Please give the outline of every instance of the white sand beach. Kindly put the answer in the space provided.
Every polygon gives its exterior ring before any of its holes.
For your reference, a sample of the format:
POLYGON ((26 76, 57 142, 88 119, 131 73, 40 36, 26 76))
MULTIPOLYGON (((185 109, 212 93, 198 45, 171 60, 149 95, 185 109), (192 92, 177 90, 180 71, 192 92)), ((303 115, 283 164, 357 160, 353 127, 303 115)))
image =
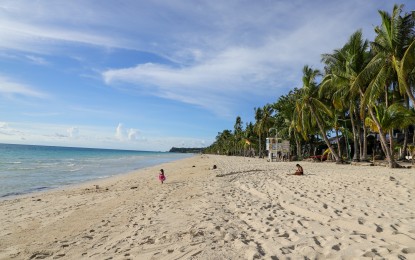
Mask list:
POLYGON ((300 162, 304 169, 305 176, 287 176, 296 170, 295 162, 268 162, 264 159, 203 155, 198 155, 190 158, 140 170, 129 174, 58 190, 38 193, 0 201, 0 259, 366 259, 415 259, 415 169, 390 169, 386 167, 370 166, 337 165, 333 163, 300 162), (165 170, 167 181, 161 185, 157 178, 160 167, 165 170), (212 165, 218 165, 214 171, 212 165))

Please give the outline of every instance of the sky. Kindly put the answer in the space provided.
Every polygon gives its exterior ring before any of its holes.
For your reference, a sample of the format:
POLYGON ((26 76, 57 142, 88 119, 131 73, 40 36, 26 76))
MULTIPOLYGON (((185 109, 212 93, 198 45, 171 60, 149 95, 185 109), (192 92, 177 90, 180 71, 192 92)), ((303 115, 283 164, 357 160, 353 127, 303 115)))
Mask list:
POLYGON ((322 70, 321 55, 342 47, 354 32, 361 29, 365 38, 370 41, 374 39, 374 27, 381 23, 378 9, 391 12, 395 3, 404 4, 404 12, 415 10, 415 1, 411 0, 397 2, 385 0, 259 0, 252 1, 172 0, 70 0, 1 0, 0 5, 0 143, 28 144, 158 151, 167 151, 172 147, 207 147, 213 142, 218 133, 226 129, 232 130, 237 116, 241 117, 244 125, 254 121, 254 109, 276 101, 295 87, 301 87, 302 68, 306 65, 322 70))

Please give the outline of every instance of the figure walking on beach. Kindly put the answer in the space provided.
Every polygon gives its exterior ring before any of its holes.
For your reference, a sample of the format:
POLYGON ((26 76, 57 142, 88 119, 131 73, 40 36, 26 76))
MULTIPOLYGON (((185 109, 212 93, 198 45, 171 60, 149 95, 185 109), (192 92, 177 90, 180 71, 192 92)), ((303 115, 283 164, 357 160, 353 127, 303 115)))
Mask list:
POLYGON ((159 175, 159 179, 161 183, 162 185, 166 179, 164 172, 163 168, 162 170, 161 168, 159 175))

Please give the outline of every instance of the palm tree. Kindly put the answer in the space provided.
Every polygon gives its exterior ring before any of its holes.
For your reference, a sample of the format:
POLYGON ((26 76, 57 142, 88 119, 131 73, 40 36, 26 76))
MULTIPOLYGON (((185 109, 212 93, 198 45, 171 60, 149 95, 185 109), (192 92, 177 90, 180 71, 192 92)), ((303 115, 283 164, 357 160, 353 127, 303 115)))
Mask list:
MULTIPOLYGON (((331 93, 331 98, 334 106, 339 113, 341 118, 349 118, 351 123, 354 143, 354 150, 353 161, 366 160, 367 152, 367 146, 366 129, 363 121, 360 117, 359 113, 357 113, 362 102, 360 92, 364 92, 363 88, 359 89, 353 86, 358 76, 363 70, 369 61, 370 56, 368 50, 368 41, 363 40, 361 29, 351 35, 351 36, 346 44, 340 49, 331 54, 322 54, 322 60, 326 65, 325 67, 326 73, 321 86, 320 92, 331 93), (363 130, 363 135, 359 133, 363 130), (359 156, 359 151, 361 152, 359 156)), ((365 110, 363 110, 363 119, 365 115, 365 110)), ((343 135, 347 134, 344 130, 343 135)))
POLYGON ((231 147, 231 145, 233 137, 232 132, 229 130, 224 130, 223 132, 219 132, 217 136, 216 135, 216 140, 214 144, 213 143, 210 150, 213 150, 214 153, 219 152, 217 153, 222 154, 229 155, 231 147), (216 149, 216 151, 214 150, 212 149, 216 149))
POLYGON ((271 104, 266 104, 262 109, 260 108, 255 108, 255 118, 256 122, 255 126, 255 130, 259 137, 259 157, 263 157, 262 150, 262 142, 263 142, 261 138, 264 133, 268 133, 269 128, 273 125, 273 120, 272 116, 273 112, 273 108, 271 104))
POLYGON ((372 96, 384 93, 388 84, 395 80, 399 82, 399 88, 402 94, 406 93, 414 105, 415 99, 413 93, 413 86, 408 82, 410 74, 413 74, 414 62, 414 17, 410 14, 400 15, 402 11, 402 6, 394 5, 392 16, 384 11, 379 11, 382 19, 382 25, 375 28, 377 35, 374 42, 371 42, 371 49, 375 55, 362 73, 362 78, 371 80, 370 87, 370 92, 372 96))
POLYGON ((387 145, 386 133, 394 129, 399 128, 404 128, 410 125, 415 124, 415 115, 414 111, 406 108, 402 104, 395 103, 388 107, 384 104, 380 104, 374 108, 372 112, 374 116, 366 118, 365 122, 372 130, 380 135, 381 142, 382 148, 387 156, 389 157, 389 164, 391 168, 398 167, 394 159, 394 149, 393 136, 389 134, 389 148, 387 145))
POLYGON ((378 11, 382 19, 382 25, 375 28, 377 35, 375 41, 371 43, 373 49, 376 53, 373 63, 384 68, 378 70, 379 85, 388 79, 387 78, 391 76, 386 74, 391 72, 397 76, 401 93, 406 93, 415 106, 415 98, 413 92, 413 85, 411 86, 408 81, 409 75, 414 70, 415 54, 414 28, 415 22, 415 16, 412 14, 407 14, 401 15, 403 5, 397 6, 399 5, 394 4, 392 15, 384 11, 378 11))
MULTIPOLYGON (((363 104, 362 108, 366 107, 371 117, 371 119, 378 129, 379 133, 384 133, 389 132, 390 137, 392 134, 392 129, 385 130, 378 114, 380 110, 375 108, 384 104, 386 111, 390 104, 390 88, 398 86, 401 94, 405 94, 415 105, 415 99, 413 93, 413 84, 410 84, 410 80, 414 73, 414 20, 414 16, 410 14, 401 15, 402 10, 402 6, 394 5, 392 16, 383 11, 379 11, 382 19, 382 25, 375 28, 377 35, 375 41, 371 45, 374 56, 365 68, 359 75, 354 85, 359 87, 367 85, 367 89, 361 94, 363 97, 363 104)), ((388 147, 386 139, 380 134, 382 146, 384 149, 391 168, 396 166, 393 156, 393 149, 385 149, 388 147)))
POLYGON ((295 109, 296 101, 299 95, 299 90, 295 87, 293 91, 292 89, 287 95, 282 95, 273 105, 275 113, 275 126, 277 126, 279 135, 283 138, 290 139, 290 144, 294 144, 293 147, 295 147, 295 153, 298 158, 302 157, 301 150, 301 140, 302 142, 301 135, 296 129, 296 117, 295 109))
POLYGON ((249 151, 250 150, 253 144, 253 142, 256 138, 255 133, 254 126, 251 121, 250 123, 246 123, 245 131, 243 133, 244 141, 243 139, 244 143, 245 156, 247 155, 246 152, 249 147, 249 151))
POLYGON ((312 69, 306 65, 303 69, 303 86, 300 91, 301 97, 297 101, 296 106, 297 120, 297 126, 301 128, 301 131, 304 137, 307 138, 307 132, 311 127, 314 123, 318 126, 321 135, 323 139, 333 155, 337 163, 341 163, 341 159, 335 151, 328 138, 326 132, 324 122, 326 117, 332 117, 333 114, 329 107, 320 100, 318 96, 318 92, 319 88, 316 82, 316 77, 320 75, 320 71, 312 69))
MULTIPOLYGON (((242 131, 243 133, 242 124, 242 120, 240 116, 237 116, 234 126, 234 134, 233 132, 235 139, 235 152, 238 151, 240 151, 240 146, 242 138, 242 131)), ((239 155, 239 152, 238 153, 239 155)))
POLYGON ((255 118, 256 122, 254 126, 254 131, 255 129, 256 134, 258 134, 258 143, 259 141, 258 148, 258 152, 260 159, 262 155, 261 145, 262 141, 261 139, 264 129, 263 131, 263 127, 261 124, 261 120, 263 116, 263 112, 261 108, 254 108, 255 114, 255 118))

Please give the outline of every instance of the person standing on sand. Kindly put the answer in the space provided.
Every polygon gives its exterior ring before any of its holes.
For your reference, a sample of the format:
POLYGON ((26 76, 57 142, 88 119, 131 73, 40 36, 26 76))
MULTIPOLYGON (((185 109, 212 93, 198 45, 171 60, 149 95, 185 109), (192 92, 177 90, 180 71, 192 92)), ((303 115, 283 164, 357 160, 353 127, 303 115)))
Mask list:
POLYGON ((159 179, 161 183, 162 185, 166 179, 164 172, 163 168, 162 170, 161 168, 159 175, 159 179))

